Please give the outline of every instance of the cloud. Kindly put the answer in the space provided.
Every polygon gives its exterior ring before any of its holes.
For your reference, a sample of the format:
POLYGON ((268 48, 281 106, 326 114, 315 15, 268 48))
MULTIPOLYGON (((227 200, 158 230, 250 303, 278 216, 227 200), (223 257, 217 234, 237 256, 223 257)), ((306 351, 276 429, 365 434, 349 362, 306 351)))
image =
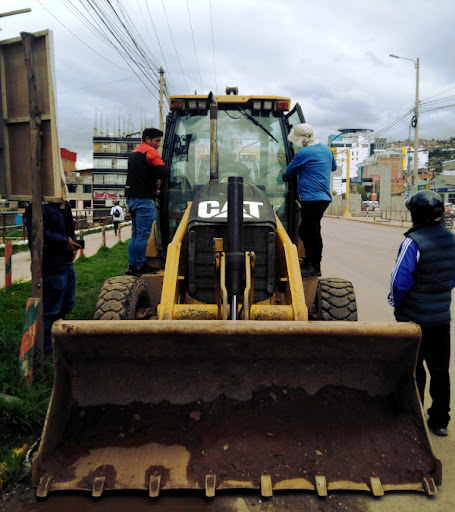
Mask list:
MULTIPOLYGON (((407 138, 415 95, 415 68, 413 62, 389 57, 390 52, 413 60, 420 58, 420 98, 424 100, 446 90, 439 98, 450 97, 450 88, 455 86, 455 54, 449 51, 455 44, 453 25, 455 6, 452 0, 440 0, 429 8, 421 8, 412 0, 385 0, 380 3, 329 0, 311 3, 294 0, 273 1, 233 0, 227 3, 216 0, 171 0, 165 3, 138 1, 119 2, 128 13, 139 36, 138 40, 152 60, 165 68, 168 87, 175 93, 223 93, 227 85, 238 86, 240 93, 282 95, 300 103, 307 119, 315 128, 323 142, 339 128, 357 127, 373 129, 390 126, 383 136, 390 138, 407 138)), ((92 30, 68 9, 66 5, 82 6, 79 1, 40 0, 32 4, 32 13, 0 18, 1 39, 18 36, 22 30, 33 32, 48 28, 53 31, 60 144, 77 153, 80 162, 91 162, 93 128, 100 115, 113 126, 130 121, 138 130, 144 120, 152 118, 158 123, 157 91, 151 86, 146 87, 131 70, 132 62, 125 62, 109 43, 101 41, 92 30)), ((429 138, 444 138, 455 134, 452 130, 453 107, 421 114, 419 136, 429 138)), ((8 11, 24 7, 18 0, 2 0, 2 11, 8 11)), ((451 104, 448 98, 441 106, 451 104)))

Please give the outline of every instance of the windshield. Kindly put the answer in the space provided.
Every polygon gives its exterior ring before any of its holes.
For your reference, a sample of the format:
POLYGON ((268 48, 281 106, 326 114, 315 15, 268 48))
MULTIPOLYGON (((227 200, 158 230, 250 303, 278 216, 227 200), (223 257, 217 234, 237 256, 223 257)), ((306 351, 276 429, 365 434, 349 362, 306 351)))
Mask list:
MULTIPOLYGON (((245 110, 246 115, 239 110, 223 111, 219 110, 217 127, 219 158, 219 183, 227 182, 229 176, 242 176, 244 181, 255 185, 265 192, 282 223, 286 226, 285 198, 287 185, 281 177, 286 168, 285 150, 279 117, 275 117, 270 113, 253 116, 249 110, 245 110), (255 118, 255 124, 248 116, 255 118)), ((191 201, 197 191, 210 181, 210 122, 208 114, 204 116, 180 116, 177 123, 175 141, 172 157, 169 197, 171 232, 177 223, 171 220, 179 218, 178 212, 183 212, 187 201, 191 201)))

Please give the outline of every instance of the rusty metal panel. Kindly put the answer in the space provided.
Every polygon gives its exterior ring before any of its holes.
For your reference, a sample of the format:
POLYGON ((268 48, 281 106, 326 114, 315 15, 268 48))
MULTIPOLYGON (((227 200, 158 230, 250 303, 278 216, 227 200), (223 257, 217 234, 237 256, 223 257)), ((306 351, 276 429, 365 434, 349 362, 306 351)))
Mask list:
MULTIPOLYGON (((0 144, 0 195, 11 200, 31 201, 30 126, 29 101, 27 76, 23 44, 21 37, 0 41, 0 81, 1 103, 0 144)), ((32 52, 38 100, 38 109, 41 119, 42 142, 41 146, 42 158, 41 165, 42 193, 45 201, 61 201, 65 196, 65 182, 61 160, 57 132, 56 108, 54 99, 52 33, 46 30, 32 34, 32 52)))

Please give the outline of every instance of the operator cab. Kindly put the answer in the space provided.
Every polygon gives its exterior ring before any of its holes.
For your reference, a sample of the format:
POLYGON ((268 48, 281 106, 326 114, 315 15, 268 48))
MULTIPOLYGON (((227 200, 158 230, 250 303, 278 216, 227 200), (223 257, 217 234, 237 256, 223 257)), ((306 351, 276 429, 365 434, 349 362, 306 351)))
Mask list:
MULTIPOLYGON (((291 127, 305 121, 299 104, 290 112, 290 99, 276 96, 240 96, 236 88, 226 88, 226 95, 215 96, 218 106, 217 133, 219 162, 218 167, 218 183, 227 183, 229 176, 242 177, 244 182, 257 186, 267 197, 288 233, 297 230, 290 211, 290 205, 294 204, 295 187, 289 187, 282 177, 295 152, 287 137, 291 127)), ((171 241, 188 202, 192 201, 201 188, 210 182, 210 107, 208 95, 185 95, 181 96, 171 96, 169 101, 170 111, 167 118, 165 138, 163 148, 163 159, 170 169, 169 183, 162 192, 161 225, 164 245, 171 241)))

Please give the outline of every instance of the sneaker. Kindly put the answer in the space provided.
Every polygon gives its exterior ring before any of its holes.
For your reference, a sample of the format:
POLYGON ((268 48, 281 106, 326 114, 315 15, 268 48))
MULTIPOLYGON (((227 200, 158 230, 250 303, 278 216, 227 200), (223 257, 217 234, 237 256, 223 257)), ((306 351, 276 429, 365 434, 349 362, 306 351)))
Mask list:
POLYGON ((434 428, 432 429, 434 434, 438 436, 444 437, 448 436, 448 431, 447 427, 440 427, 438 428, 434 428))
POLYGON ((313 265, 309 265, 307 266, 301 267, 301 276, 304 277, 320 277, 321 275, 321 271, 320 267, 312 266, 313 265))
POLYGON ((437 427, 432 424, 431 418, 430 418, 427 423, 428 426, 432 431, 435 435, 439 436, 444 437, 448 436, 448 430, 447 426, 439 426, 437 427))

